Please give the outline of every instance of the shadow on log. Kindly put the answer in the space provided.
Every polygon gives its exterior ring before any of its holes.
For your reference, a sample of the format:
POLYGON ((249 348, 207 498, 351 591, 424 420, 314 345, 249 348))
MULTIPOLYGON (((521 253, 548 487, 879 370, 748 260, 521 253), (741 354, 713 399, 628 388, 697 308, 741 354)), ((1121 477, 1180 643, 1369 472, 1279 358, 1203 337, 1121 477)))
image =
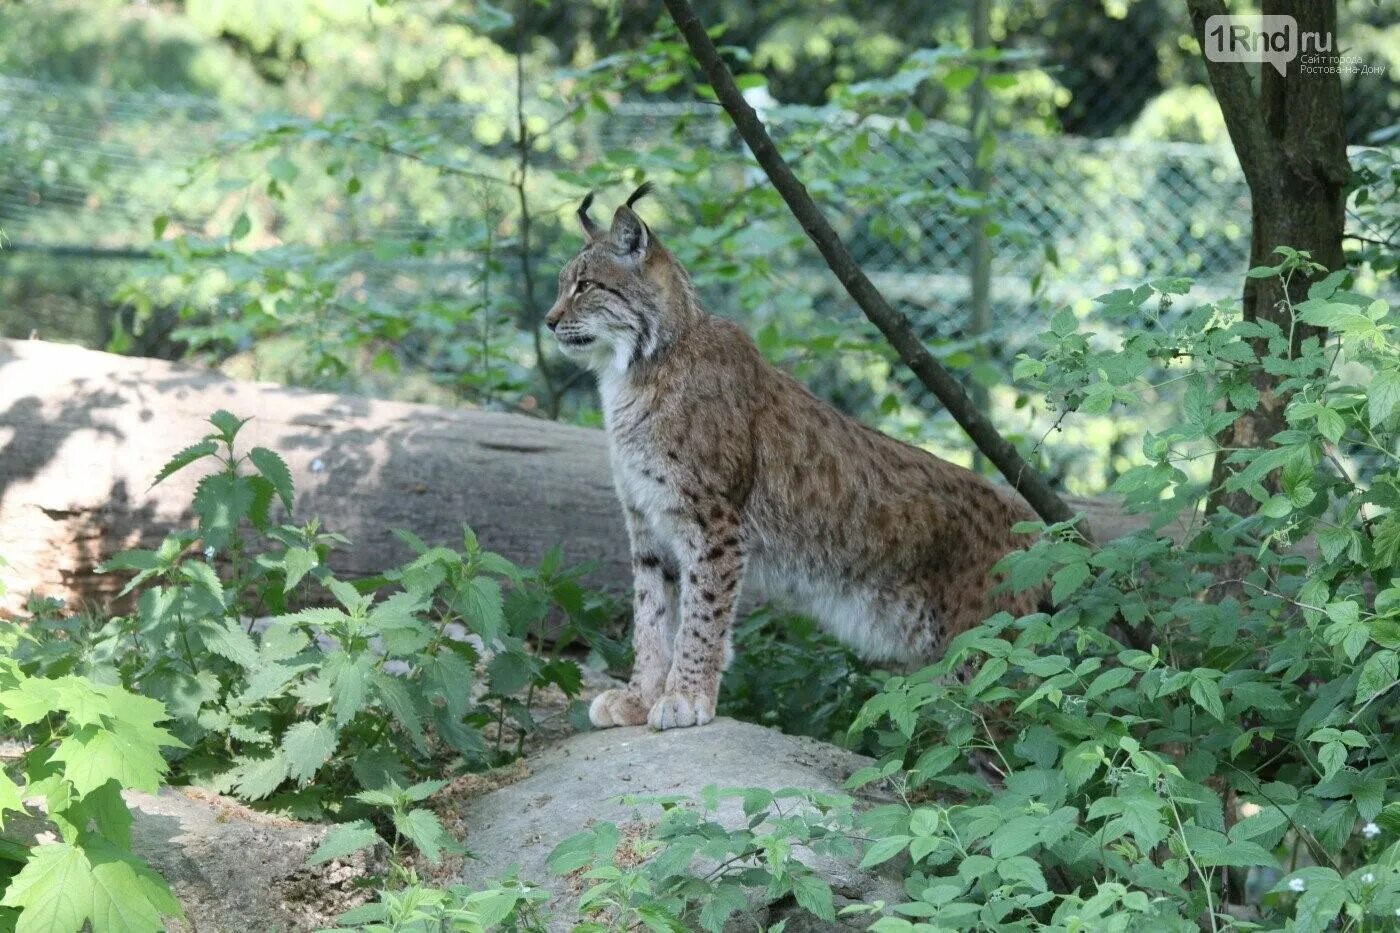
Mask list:
POLYGON ((196 466, 151 489, 151 481, 169 456, 210 432, 206 418, 219 407, 252 420, 240 435, 242 449, 262 445, 283 454, 295 479, 297 520, 320 516, 324 528, 346 534, 353 546, 335 553, 330 563, 339 575, 371 576, 412 553, 391 532, 404 527, 430 542, 460 546, 462 524, 470 525, 488 547, 527 565, 559 543, 569 563, 597 562, 590 583, 624 587, 630 574, 625 531, 611 482, 602 432, 513 415, 375 400, 231 380, 206 370, 154 360, 130 358, 41 341, 0 341, 0 556, 11 564, 1 572, 11 594, 0 611, 16 612, 29 592, 75 600, 103 600, 121 588, 119 575, 96 575, 92 568, 121 549, 156 544, 168 531, 192 524, 191 497, 200 472, 196 466))
MULTIPOLYGON (((1 572, 11 592, 0 613, 15 613, 30 592, 77 601, 103 601, 120 589, 124 577, 94 574, 93 567, 123 548, 155 546, 170 530, 193 524, 190 502, 199 471, 182 472, 152 489, 150 483, 169 456, 210 432, 206 417, 219 408, 253 419, 239 436, 243 447, 266 446, 284 455, 295 481, 297 520, 320 516, 324 528, 347 535, 353 545, 332 555, 331 567, 343 577, 371 576, 409 557, 410 551, 392 532, 408 528, 430 543, 460 545, 462 524, 471 525, 486 546, 528 566, 558 543, 569 563, 595 563, 590 584, 624 590, 631 581, 626 536, 613 489, 603 432, 515 415, 376 400, 232 380, 207 370, 156 360, 130 358, 44 341, 0 341, 0 555, 11 564, 1 572)), ((1100 501, 1074 498, 1070 505, 1084 512, 1102 542, 1145 524, 1100 501)))

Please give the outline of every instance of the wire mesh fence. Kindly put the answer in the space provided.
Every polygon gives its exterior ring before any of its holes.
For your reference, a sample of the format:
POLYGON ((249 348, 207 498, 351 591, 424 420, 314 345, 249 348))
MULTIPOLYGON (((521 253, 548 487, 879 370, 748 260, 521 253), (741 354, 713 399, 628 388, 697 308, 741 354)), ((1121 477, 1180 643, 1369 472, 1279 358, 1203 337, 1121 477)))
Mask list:
MULTIPOLYGON (((1045 301, 1058 304, 1092 296, 1120 285, 1167 274, 1192 274, 1205 294, 1227 294, 1235 288, 1247 259, 1249 195, 1229 145, 1145 142, 1120 133, 1147 108, 1183 57, 1176 45, 1186 29, 1178 4, 1146 0, 1086 17, 1075 4, 1051 3, 1063 21, 1046 20, 1035 66, 1061 80, 1063 95, 1054 99, 1062 132, 1048 137, 998 132, 995 154, 975 175, 968 128, 930 120, 916 132, 871 133, 874 148, 904 182, 947 195, 943 203, 834 189, 825 193, 854 254, 891 299, 916 313, 925 312, 939 334, 966 334, 972 323, 980 273, 989 316, 1005 345, 1026 346, 1037 329, 1045 301), (1000 232, 990 241, 990 265, 980 271, 974 259, 979 221, 946 205, 981 185, 1000 232)), ((216 152, 227 134, 269 116, 230 108, 191 95, 116 91, 0 75, 0 220, 11 254, 61 266, 102 260, 119 279, 121 265, 141 261, 151 244, 151 221, 179 204, 189 165, 216 152)), ((641 151, 659 141, 676 145, 675 127, 684 123, 683 144, 741 155, 740 145, 715 109, 636 101, 560 130, 579 137, 572 150, 585 153, 590 145, 641 151)), ((386 259, 367 245, 359 259, 359 287, 390 303, 472 294, 482 269, 468 255, 386 259)), ((436 237, 445 225, 441 210, 369 192, 341 205, 342 216, 318 230, 326 242, 409 242, 436 237)), ((807 123, 832 123, 832 109, 777 105, 768 114, 780 138, 807 123)), ((423 132, 451 139, 470 123, 461 107, 414 112, 423 132)), ((811 251, 796 254, 785 280, 797 287, 835 292, 811 251)), ((175 211, 188 229, 202 229, 226 203, 215 196, 175 211)), ((1396 119, 1392 100, 1384 94, 1363 99, 1354 109, 1370 125, 1396 119)), ((723 178, 736 187, 746 179, 730 175, 723 178)))

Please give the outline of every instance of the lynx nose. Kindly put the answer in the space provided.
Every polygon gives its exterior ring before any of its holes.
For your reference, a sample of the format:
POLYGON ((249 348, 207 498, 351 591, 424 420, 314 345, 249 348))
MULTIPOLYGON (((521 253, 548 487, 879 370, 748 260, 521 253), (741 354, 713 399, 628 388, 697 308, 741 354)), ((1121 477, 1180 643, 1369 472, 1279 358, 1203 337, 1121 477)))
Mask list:
POLYGON ((551 332, 555 331, 563 315, 563 308, 562 304, 556 304, 546 315, 544 322, 551 332))

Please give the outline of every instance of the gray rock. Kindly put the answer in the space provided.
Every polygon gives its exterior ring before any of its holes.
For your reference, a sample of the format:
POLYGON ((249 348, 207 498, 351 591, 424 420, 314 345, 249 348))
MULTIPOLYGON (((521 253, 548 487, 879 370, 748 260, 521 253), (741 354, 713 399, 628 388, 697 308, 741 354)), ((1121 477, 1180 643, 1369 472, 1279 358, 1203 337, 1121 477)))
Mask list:
MULTIPOLYGON (((616 801, 619 795, 681 795, 697 797, 706 786, 732 787, 795 788, 832 792, 841 791, 848 776, 871 760, 832 745, 721 717, 704 727, 655 732, 643 727, 611 729, 575 735, 533 756, 528 763, 531 777, 464 803, 460 814, 468 830, 466 844, 476 858, 463 864, 460 882, 478 886, 518 865, 520 878, 548 886, 554 896, 548 906, 556 929, 571 929, 579 881, 552 875, 545 862, 555 845, 598 821, 634 822, 638 808, 616 801)), ((841 902, 880 899, 894 903, 904 899, 894 881, 828 858, 807 862, 826 878, 841 902)), ((864 929, 869 919, 856 926, 821 924, 809 915, 794 911, 788 930, 864 929)), ((716 817, 727 827, 746 823, 738 800, 724 802, 716 817)), ((757 904, 758 920, 766 925, 783 918, 789 906, 757 904)), ((659 815, 654 807, 641 812, 643 819, 659 815)))
MULTIPOLYGON (((371 894, 354 883, 360 878, 383 871, 382 853, 360 853, 310 869, 304 864, 327 830, 324 826, 301 823, 253 811, 235 801, 196 790, 168 788, 155 796, 132 791, 124 794, 134 817, 132 828, 133 849, 167 880, 185 910, 185 922, 169 922, 169 930, 203 933, 234 933, 309 930, 329 926, 337 915, 367 900, 371 894)), ((51 826, 40 819, 7 819, 4 835, 28 844, 47 840, 51 826)))

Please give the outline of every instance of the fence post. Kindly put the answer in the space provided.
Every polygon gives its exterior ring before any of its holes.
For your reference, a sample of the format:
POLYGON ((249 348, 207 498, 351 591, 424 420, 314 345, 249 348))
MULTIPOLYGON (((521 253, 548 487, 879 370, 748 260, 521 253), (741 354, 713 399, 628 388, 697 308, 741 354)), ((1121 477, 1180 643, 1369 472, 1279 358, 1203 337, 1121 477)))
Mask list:
MULTIPOLYGON (((970 255, 970 314, 968 331, 974 339, 983 337, 991 328, 991 245, 986 230, 985 206, 989 196, 989 176, 982 152, 983 140, 990 131, 988 91, 985 80, 987 64, 979 59, 977 66, 977 77, 971 86, 970 117, 968 130, 970 167, 969 184, 972 190, 982 195, 984 208, 972 218, 972 233, 970 255)), ((971 0, 971 43, 975 53, 990 47, 990 0, 971 0)), ((983 410, 987 409, 988 391, 974 378, 971 387, 973 397, 983 410)), ((979 344, 974 355, 975 361, 984 362, 987 356, 985 344, 979 344)), ((986 465, 979 451, 974 456, 974 469, 980 472, 986 465)))

